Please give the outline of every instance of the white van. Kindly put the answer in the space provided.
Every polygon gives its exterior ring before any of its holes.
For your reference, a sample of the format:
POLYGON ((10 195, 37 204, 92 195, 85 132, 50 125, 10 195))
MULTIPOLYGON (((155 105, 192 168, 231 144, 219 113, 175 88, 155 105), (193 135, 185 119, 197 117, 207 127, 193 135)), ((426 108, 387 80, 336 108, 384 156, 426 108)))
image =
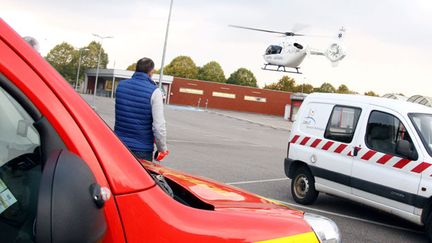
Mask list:
POLYGON ((293 125, 288 144, 287 158, 285 160, 285 174, 292 179, 291 192, 295 201, 302 204, 311 204, 316 200, 318 193, 322 192, 346 198, 384 210, 420 225, 425 225, 429 238, 432 239, 432 199, 432 108, 404 101, 356 95, 324 94, 310 94, 304 101, 300 108, 296 121, 293 125))

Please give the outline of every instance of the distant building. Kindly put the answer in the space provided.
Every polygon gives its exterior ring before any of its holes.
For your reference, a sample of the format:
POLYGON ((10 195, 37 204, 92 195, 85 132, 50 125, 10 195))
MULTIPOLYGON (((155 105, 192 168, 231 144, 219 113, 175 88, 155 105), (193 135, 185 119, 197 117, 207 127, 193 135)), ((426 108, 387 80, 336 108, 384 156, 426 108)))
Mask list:
POLYGON ((291 93, 287 92, 263 89, 251 87, 206 81, 194 80, 175 77, 173 83, 170 95, 170 104, 192 106, 202 108, 207 108, 229 110, 244 112, 260 113, 269 115, 284 116, 286 105, 291 105, 291 93))
POLYGON ((307 97, 307 94, 301 93, 295 93, 291 95, 291 105, 286 107, 290 111, 286 110, 285 115, 285 117, 284 117, 286 120, 295 121, 297 116, 298 111, 305 98, 307 97))
POLYGON ((429 107, 432 107, 432 97, 430 97, 419 95, 415 95, 411 97, 407 100, 407 101, 420 104, 425 105, 429 107))
MULTIPOLYGON (((97 90, 96 94, 99 96, 108 97, 115 97, 115 90, 121 80, 130 79, 135 71, 112 69, 99 69, 97 86, 97 90), (113 85, 113 80, 114 82, 114 88, 113 85)), ((96 69, 89 69, 85 71, 85 77, 84 82, 81 86, 80 92, 87 94, 93 94, 95 86, 96 69)), ((168 94, 171 92, 171 87, 173 80, 173 76, 165 75, 163 77, 162 84, 165 92, 168 94)), ((154 74, 152 78, 157 84, 159 80, 159 74, 154 74)), ((167 96, 166 102, 169 103, 169 96, 167 96)))
MULTIPOLYGON (((164 75, 162 82, 166 97, 165 102, 168 104, 190 106, 204 109, 208 108, 213 109, 220 109, 280 116, 288 115, 288 119, 293 120, 304 97, 300 93, 293 96, 290 92, 262 89, 258 88, 206 81, 193 80, 164 75)), ((134 71, 111 69, 100 69, 98 74, 97 91, 97 96, 111 97, 115 98, 115 90, 121 80, 129 79, 133 75, 134 71)), ((95 83, 96 69, 90 69, 85 71, 85 79, 81 87, 80 92, 88 94, 93 94, 95 87, 95 83)), ((154 74, 153 79, 156 83, 159 79, 159 75, 154 74)))
POLYGON ((432 97, 429 97, 420 95, 416 95, 409 97, 409 98, 399 94, 390 93, 382 96, 382 97, 387 98, 394 99, 416 103, 432 107, 432 97))
POLYGON ((390 93, 384 95, 381 97, 385 98, 394 99, 398 100, 407 101, 408 99, 409 98, 400 94, 390 93))

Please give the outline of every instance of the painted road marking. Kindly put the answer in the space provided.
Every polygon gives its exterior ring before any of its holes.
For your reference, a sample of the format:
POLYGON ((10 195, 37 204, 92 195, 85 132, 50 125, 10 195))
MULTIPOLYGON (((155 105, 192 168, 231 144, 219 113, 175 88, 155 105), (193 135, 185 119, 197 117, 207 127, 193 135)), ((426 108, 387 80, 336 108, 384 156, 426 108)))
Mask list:
MULTIPOLYGON (((282 204, 285 204, 296 208, 305 209, 321 213, 335 216, 344 218, 358 221, 375 225, 383 226, 389 228, 420 234, 424 234, 424 232, 411 229, 397 226, 378 222, 377 221, 369 220, 365 219, 338 213, 330 211, 319 209, 314 208, 297 204, 278 200, 276 199, 270 199, 272 200, 282 204)), ((273 179, 255 180, 246 181, 230 182, 224 184, 231 185, 238 185, 247 184, 260 183, 280 181, 289 180, 289 178, 277 178, 273 179)))
POLYGON ((224 184, 233 185, 250 184, 255 183, 260 183, 269 182, 280 181, 289 180, 289 178, 285 178, 287 177, 283 178, 268 179, 260 180, 254 180, 246 181, 230 182, 224 184))
POLYGON ((286 202, 274 199, 270 199, 279 203, 288 205, 296 208, 305 209, 321 213, 340 217, 344 218, 358 221, 371 224, 382 226, 389 228, 401 230, 419 234, 424 234, 424 232, 411 229, 397 226, 378 222, 376 221, 359 218, 342 214, 330 211, 319 209, 309 207, 293 203, 286 202))
POLYGON ((219 141, 226 141, 226 143, 221 143, 209 142, 199 141, 181 140, 177 140, 173 139, 175 140, 167 140, 168 143, 184 143, 189 144, 208 145, 228 146, 236 146, 243 147, 241 146, 250 147, 261 147, 261 148, 265 147, 269 148, 269 147, 273 148, 272 146, 256 144, 249 144, 241 143, 228 139, 223 139, 225 140, 219 139, 219 141))

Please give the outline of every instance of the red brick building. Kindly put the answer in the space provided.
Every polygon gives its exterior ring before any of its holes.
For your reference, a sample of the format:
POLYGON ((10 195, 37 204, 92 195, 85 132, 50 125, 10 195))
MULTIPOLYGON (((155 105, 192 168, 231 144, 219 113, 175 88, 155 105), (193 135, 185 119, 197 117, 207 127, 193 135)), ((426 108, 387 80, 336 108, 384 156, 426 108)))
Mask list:
POLYGON ((170 92, 169 103, 172 104, 179 105, 198 106, 202 108, 208 107, 208 108, 229 110, 259 113, 271 115, 284 116, 286 105, 291 105, 291 93, 271 90, 267 90, 263 89, 220 83, 186 79, 174 77, 170 92))
MULTIPOLYGON (((165 75, 162 81, 166 96, 166 104, 183 105, 204 108, 208 108, 257 113, 270 115, 283 116, 287 119, 293 120, 304 97, 299 97, 299 94, 294 94, 287 92, 268 90, 244 86, 234 85, 221 83, 187 79, 165 75)), ((97 95, 100 96, 115 97, 115 90, 118 84, 122 80, 130 78, 134 72, 125 70, 99 69, 97 95)), ((85 70, 85 79, 81 87, 81 92, 86 93, 93 94, 95 87, 95 81, 96 69, 85 70)), ((158 81, 159 77, 155 73, 154 80, 158 81)))

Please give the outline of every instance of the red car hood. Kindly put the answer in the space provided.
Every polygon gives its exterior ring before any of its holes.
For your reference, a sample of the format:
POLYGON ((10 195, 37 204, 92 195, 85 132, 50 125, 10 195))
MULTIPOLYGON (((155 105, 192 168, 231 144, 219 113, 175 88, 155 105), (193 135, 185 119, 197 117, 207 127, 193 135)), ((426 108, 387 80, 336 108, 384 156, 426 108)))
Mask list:
POLYGON ((238 188, 226 185, 210 180, 191 175, 171 169, 165 167, 157 164, 145 161, 141 161, 145 168, 155 173, 160 174, 180 185, 187 190, 203 201, 215 207, 215 210, 246 210, 260 211, 266 214, 285 216, 288 214, 292 216, 303 217, 303 212, 298 210, 293 209, 284 205, 248 192, 242 190, 238 188))

